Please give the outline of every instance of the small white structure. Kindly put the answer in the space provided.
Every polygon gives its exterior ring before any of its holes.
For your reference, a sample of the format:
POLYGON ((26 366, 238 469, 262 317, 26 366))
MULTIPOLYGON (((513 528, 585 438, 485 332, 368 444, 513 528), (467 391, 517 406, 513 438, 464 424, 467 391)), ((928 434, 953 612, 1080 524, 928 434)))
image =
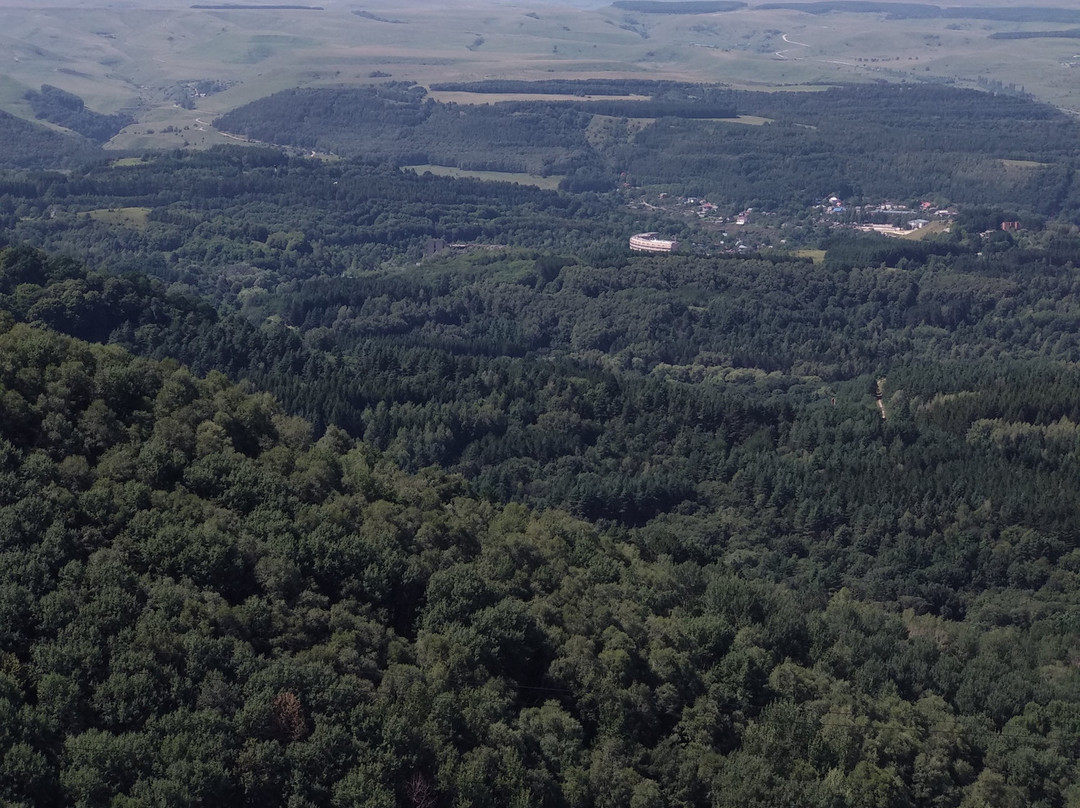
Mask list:
POLYGON ((679 243, 675 240, 671 240, 658 238, 655 232, 635 234, 629 240, 629 245, 631 250, 644 252, 654 252, 669 253, 677 251, 679 243))

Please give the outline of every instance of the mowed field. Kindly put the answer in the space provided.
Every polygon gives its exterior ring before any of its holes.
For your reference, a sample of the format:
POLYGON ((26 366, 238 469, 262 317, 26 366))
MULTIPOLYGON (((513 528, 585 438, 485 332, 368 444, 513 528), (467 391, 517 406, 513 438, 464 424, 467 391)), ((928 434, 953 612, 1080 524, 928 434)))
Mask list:
MULTIPOLYGON (((946 81, 963 87, 989 81, 1017 87, 1065 109, 1080 109, 1080 39, 993 40, 991 33, 1064 29, 1070 25, 953 19, 893 20, 882 14, 851 13, 809 14, 801 11, 748 9, 716 14, 664 15, 524 2, 511 5, 480 2, 438 8, 429 3, 396 3, 362 7, 340 0, 321 0, 322 10, 204 10, 165 0, 107 4, 78 0, 0 0, 0 108, 21 116, 33 117, 22 94, 47 82, 82 96, 91 108, 101 112, 131 111, 138 121, 113 140, 116 148, 203 147, 229 140, 209 124, 223 112, 284 88, 407 80, 422 83, 508 78, 527 79, 621 77, 711 82, 752 89, 814 89, 838 81, 946 81), (176 105, 186 82, 218 81, 217 91, 194 99, 194 110, 176 105)), ((444 96, 458 102, 494 102, 503 97, 444 96)))
POLYGON ((543 176, 521 173, 461 169, 453 167, 425 164, 406 166, 402 167, 418 174, 430 173, 434 175, 478 179, 488 181, 507 182, 533 186, 549 190, 556 190, 563 177, 559 175, 543 176))
POLYGON ((587 95, 583 96, 568 94, 516 93, 489 93, 454 91, 441 91, 435 90, 429 92, 430 97, 439 102, 466 105, 473 105, 514 101, 548 101, 552 102, 565 101, 579 101, 649 100, 649 96, 636 95, 624 96, 600 95, 587 95))

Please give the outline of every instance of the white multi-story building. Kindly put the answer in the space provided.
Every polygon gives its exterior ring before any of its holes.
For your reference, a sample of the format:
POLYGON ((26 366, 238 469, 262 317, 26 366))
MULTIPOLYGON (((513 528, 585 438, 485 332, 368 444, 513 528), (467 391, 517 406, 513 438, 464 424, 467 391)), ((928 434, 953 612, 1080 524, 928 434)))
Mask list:
POLYGON ((671 240, 658 238, 655 232, 637 234, 631 237, 629 241, 630 249, 635 251, 671 253, 677 251, 679 243, 675 240, 671 240))

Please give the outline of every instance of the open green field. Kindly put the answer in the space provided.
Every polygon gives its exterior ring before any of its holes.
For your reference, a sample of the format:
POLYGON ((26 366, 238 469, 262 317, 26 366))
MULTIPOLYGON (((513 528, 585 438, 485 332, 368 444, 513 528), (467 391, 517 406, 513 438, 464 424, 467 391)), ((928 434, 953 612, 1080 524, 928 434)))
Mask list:
POLYGON ((1025 160, 1016 160, 1004 159, 1000 161, 1006 170, 1018 170, 1020 171, 1032 169, 1044 168, 1049 164, 1041 162, 1025 160))
POLYGON ((735 118, 715 119, 719 121, 733 123, 738 123, 746 125, 759 126, 772 122, 772 119, 759 116, 749 115, 740 115, 735 118))
POLYGON ((150 161, 146 160, 142 157, 125 157, 113 161, 110 165, 117 168, 131 167, 148 164, 150 161))
POLYGON ((442 103, 453 103, 461 105, 475 105, 514 101, 536 101, 555 102, 568 101, 572 102, 616 100, 620 101, 635 100, 648 100, 648 96, 635 95, 623 96, 598 95, 592 96, 578 96, 566 94, 493 93, 486 93, 447 91, 429 91, 430 98, 442 103))
POLYGON ((801 249, 794 252, 797 257, 810 258, 816 266, 824 263, 826 251, 821 249, 801 249))
MULTIPOLYGON (((325 0, 323 10, 200 10, 178 1, 150 0, 120 10, 103 0, 70 0, 64 3, 1 0, 0 47, 8 56, 0 73, 0 108, 24 117, 32 117, 22 93, 47 82, 77 94, 98 112, 130 111, 137 121, 110 144, 118 149, 204 147, 229 140, 209 126, 217 115, 284 88, 409 80, 423 83, 488 79, 613 78, 622 77, 717 82, 748 89, 816 89, 838 81, 931 81, 963 86, 1015 87, 1065 109, 1080 109, 1080 88, 1073 66, 1080 66, 1080 46, 1068 39, 990 40, 991 33, 1061 29, 1065 24, 957 19, 891 19, 883 14, 840 12, 818 15, 796 10, 761 10, 754 7, 714 14, 648 14, 607 7, 589 9, 543 3, 450 5, 435 12, 428 3, 382 3, 358 15, 352 2, 325 0), (180 107, 188 86, 203 79, 218 82, 218 91, 192 97, 180 107)), ((446 100, 489 103, 504 97, 475 98, 446 100)))
POLYGON ((545 177, 533 174, 462 169, 435 165, 413 165, 402 167, 420 174, 429 173, 439 176, 462 177, 497 182, 507 182, 533 186, 548 190, 556 190, 563 177, 554 175, 545 177))
POLYGON ((97 221, 126 226, 141 230, 146 227, 151 209, 144 207, 124 207, 118 208, 98 209, 87 211, 86 215, 97 221))

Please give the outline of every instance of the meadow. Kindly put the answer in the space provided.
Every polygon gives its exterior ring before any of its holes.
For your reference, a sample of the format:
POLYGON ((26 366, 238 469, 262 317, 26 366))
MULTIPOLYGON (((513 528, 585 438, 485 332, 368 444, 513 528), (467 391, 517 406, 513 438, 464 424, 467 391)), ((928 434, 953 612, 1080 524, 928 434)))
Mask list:
POLYGON ((433 165, 413 165, 402 167, 421 175, 428 173, 438 176, 463 177, 496 182, 508 182, 534 186, 542 189, 553 190, 558 188, 562 176, 542 176, 516 172, 505 172, 478 170, 469 170, 452 167, 433 165))
POLYGON ((146 228, 151 209, 146 207, 123 207, 119 208, 98 209, 87 211, 85 215, 99 222, 124 226, 142 230, 146 228))

